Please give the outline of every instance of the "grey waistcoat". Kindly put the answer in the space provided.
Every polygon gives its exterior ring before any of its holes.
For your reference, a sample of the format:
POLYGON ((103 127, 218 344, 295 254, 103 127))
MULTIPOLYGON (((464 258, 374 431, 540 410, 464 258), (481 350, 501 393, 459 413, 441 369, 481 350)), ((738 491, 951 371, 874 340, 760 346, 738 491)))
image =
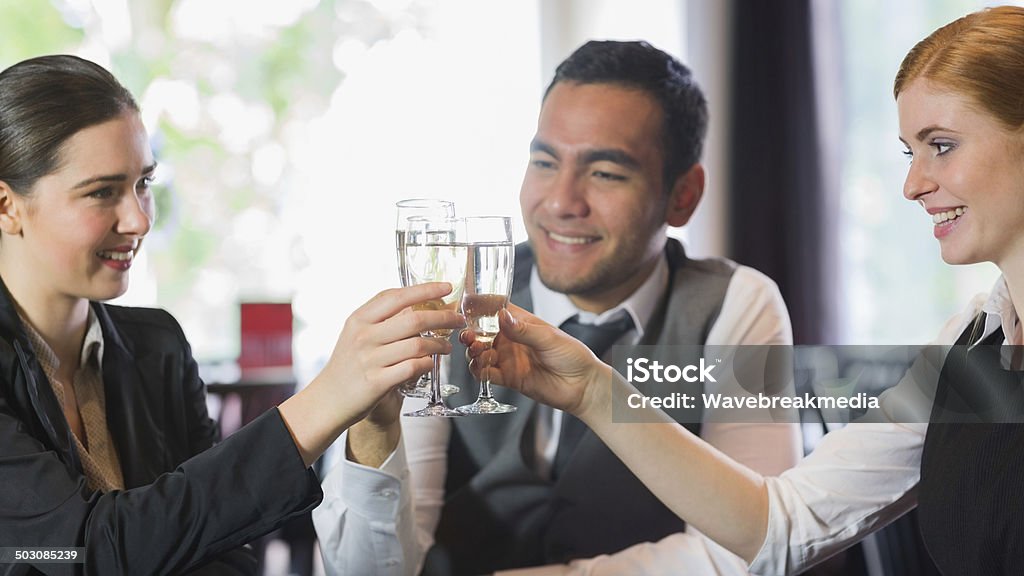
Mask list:
MULTIPOLYGON (((562 475, 554 482, 538 475, 531 466, 534 460, 535 402, 515 392, 495 386, 494 393, 499 400, 517 405, 519 410, 509 415, 473 416, 454 419, 448 454, 445 502, 436 535, 436 545, 429 551, 423 573, 428 575, 489 573, 497 570, 566 562, 574 559, 614 553, 635 544, 657 540, 684 529, 684 523, 656 499, 595 434, 587 430, 562 475)), ((670 272, 669 289, 645 330, 642 344, 702 345, 718 315, 736 264, 724 259, 693 260, 686 257, 681 244, 670 238, 666 250, 670 272)), ((534 259, 528 244, 517 245, 512 303, 532 311, 529 281, 534 259)), ((457 344, 451 355, 451 380, 463 389, 447 402, 454 407, 472 402, 479 389, 463 362, 464 349, 457 344)), ((689 428, 699 434, 698 425, 689 428)))

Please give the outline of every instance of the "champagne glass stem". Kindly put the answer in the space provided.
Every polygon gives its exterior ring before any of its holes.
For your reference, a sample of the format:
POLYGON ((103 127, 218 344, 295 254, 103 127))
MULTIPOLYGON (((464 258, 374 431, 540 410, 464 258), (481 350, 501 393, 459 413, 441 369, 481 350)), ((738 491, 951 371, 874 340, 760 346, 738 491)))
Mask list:
POLYGON ((514 405, 503 403, 494 398, 492 394, 491 385, 489 374, 490 366, 488 365, 481 369, 480 383, 480 387, 477 399, 474 403, 456 408, 456 411, 465 414, 503 414, 513 412, 517 409, 514 405))
MULTIPOLYGON (((491 391, 491 384, 489 374, 490 366, 488 365, 483 370, 481 374, 480 391, 478 395, 478 400, 492 400, 493 398, 491 391)), ((492 347, 488 346, 488 350, 492 347)))
POLYGON ((443 404, 441 393, 440 374, 440 355, 435 353, 432 357, 433 361, 433 366, 431 372, 431 388, 430 392, 429 405, 439 405, 443 404))

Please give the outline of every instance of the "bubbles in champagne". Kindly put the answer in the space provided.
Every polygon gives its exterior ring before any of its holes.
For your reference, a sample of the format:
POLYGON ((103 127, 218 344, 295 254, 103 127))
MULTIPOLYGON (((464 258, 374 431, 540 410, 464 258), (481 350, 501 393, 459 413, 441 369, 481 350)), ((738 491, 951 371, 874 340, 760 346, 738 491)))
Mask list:
MULTIPOLYGON (((452 292, 440 299, 433 300, 416 305, 413 309, 426 310, 436 310, 445 309, 456 310, 464 289, 467 258, 467 245, 450 243, 450 236, 447 232, 425 233, 418 238, 410 234, 406 239, 405 256, 407 276, 410 286, 430 282, 447 282, 452 285, 452 292), (413 243, 423 239, 424 243, 413 243)), ((447 338, 451 335, 453 329, 438 329, 424 334, 424 336, 447 338)))
MULTIPOLYGON (((430 311, 441 310, 456 310, 458 305, 458 301, 454 300, 447 302, 441 299, 434 299, 416 304, 412 307, 415 310, 426 310, 430 311)), ((446 338, 452 334, 453 329, 444 328, 441 328, 421 334, 424 336, 446 338)))
POLYGON ((498 313, 506 306, 507 296, 495 294, 468 294, 463 297, 462 306, 462 311, 465 317, 469 328, 473 330, 478 340, 486 343, 492 341, 499 330, 498 319, 498 313))
POLYGON ((499 331, 498 314, 506 305, 512 282, 514 247, 510 242, 495 242, 493 243, 475 243, 470 253, 470 263, 468 268, 470 277, 462 303, 462 310, 469 328, 474 331, 477 340, 486 343, 491 342, 499 331))

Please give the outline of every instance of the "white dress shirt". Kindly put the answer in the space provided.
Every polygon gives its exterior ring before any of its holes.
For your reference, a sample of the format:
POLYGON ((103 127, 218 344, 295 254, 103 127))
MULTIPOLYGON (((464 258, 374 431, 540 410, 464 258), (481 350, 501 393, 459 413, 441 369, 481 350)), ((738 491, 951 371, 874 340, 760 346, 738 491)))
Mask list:
MULTIPOLYGON (((916 506, 922 451, 928 424, 907 422, 927 422, 928 414, 920 414, 932 405, 917 398, 904 403, 906 395, 915 393, 915 382, 936 382, 944 358, 929 361, 922 358, 915 363, 898 385, 881 395, 876 423, 854 423, 826 435, 819 446, 797 466, 776 478, 768 478, 769 518, 766 540, 750 567, 752 573, 772 575, 797 573, 858 541, 916 506)), ((1006 344, 1021 345, 1020 323, 1004 280, 1000 278, 987 298, 981 295, 972 300, 965 310, 948 321, 933 344, 952 345, 980 311, 987 313, 985 325, 970 344, 975 344, 1002 326, 1006 344)))
MULTIPOLYGON (((345 460, 339 463, 323 481, 324 502, 312 513, 328 574, 414 575, 420 572, 427 550, 432 546, 444 499, 447 450, 452 424, 444 418, 402 418, 402 438, 394 453, 377 470, 345 460)), ((537 567, 508 572, 518 574, 584 574, 596 576, 624 574, 748 574, 744 561, 689 528, 658 541, 639 544, 612 555, 574 561, 570 564, 537 567)), ((706 345, 759 344, 792 344, 791 327, 786 307, 774 282, 758 271, 740 265, 730 280, 719 316, 709 332, 706 345)), ((701 437, 720 450, 762 474, 777 474, 794 465, 803 451, 797 424, 703 423, 701 437)), ((624 341, 639 339, 668 284, 668 262, 663 258, 642 286, 616 308, 598 316, 577 310, 566 295, 549 290, 532 274, 530 287, 535 314, 555 326, 578 313, 582 322, 601 323, 621 314, 621 309, 634 317, 634 332, 625 334, 624 341)), ((550 418, 538 418, 540 464, 554 460, 561 414, 550 409, 550 418)), ((405 408, 419 406, 423 400, 407 400, 405 408)))

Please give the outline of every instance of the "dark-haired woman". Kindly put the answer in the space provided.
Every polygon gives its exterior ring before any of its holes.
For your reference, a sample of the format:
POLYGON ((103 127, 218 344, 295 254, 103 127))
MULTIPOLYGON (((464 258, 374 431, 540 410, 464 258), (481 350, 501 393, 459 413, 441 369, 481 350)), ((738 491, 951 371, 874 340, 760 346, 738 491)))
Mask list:
POLYGON ((150 184, 156 164, 134 99, 105 69, 74 56, 49 56, 21 62, 0 73, 0 545, 7 547, 84 547, 83 564, 0 564, 0 573, 165 574, 201 569, 206 573, 248 573, 255 567, 237 547, 317 505, 322 496, 317 479, 308 467, 343 430, 366 414, 393 387, 430 368, 429 353, 448 351, 448 343, 417 337, 423 326, 462 326, 459 316, 449 312, 399 312, 419 301, 438 297, 450 288, 440 283, 383 292, 357 310, 347 322, 324 370, 301 392, 214 447, 214 427, 206 412, 204 389, 182 329, 167 312, 101 304, 126 292, 132 260, 141 248, 154 216, 150 184))

